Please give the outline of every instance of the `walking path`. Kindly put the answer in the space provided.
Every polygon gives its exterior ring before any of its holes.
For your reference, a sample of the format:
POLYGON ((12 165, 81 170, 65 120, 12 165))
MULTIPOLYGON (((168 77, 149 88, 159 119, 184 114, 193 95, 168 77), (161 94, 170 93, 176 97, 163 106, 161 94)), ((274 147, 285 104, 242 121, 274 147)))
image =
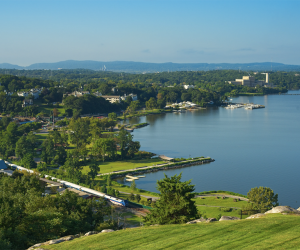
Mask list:
MULTIPOLYGON (((158 167, 162 167, 177 163, 179 165, 187 163, 192 163, 196 160, 199 160, 197 159, 192 159, 194 160, 189 160, 178 162, 173 162, 161 164, 149 166, 140 167, 132 169, 121 170, 117 171, 113 171, 108 173, 98 174, 97 176, 107 175, 116 174, 127 172, 135 172, 139 170, 143 170, 150 169, 158 167)), ((199 161, 203 161, 203 163, 209 162, 214 160, 210 158, 200 158, 199 161)))
POLYGON ((249 201, 249 199, 239 196, 232 195, 226 194, 204 194, 202 195, 196 195, 195 198, 213 197, 223 197, 232 198, 239 199, 245 201, 249 201))

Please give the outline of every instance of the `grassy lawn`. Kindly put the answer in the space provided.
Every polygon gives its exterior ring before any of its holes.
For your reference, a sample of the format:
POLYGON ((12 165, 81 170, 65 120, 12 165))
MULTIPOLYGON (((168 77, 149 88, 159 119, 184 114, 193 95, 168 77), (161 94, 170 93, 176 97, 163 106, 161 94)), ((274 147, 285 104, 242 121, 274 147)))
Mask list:
MULTIPOLYGON (((110 162, 106 162, 98 161, 98 162, 100 169, 100 173, 107 173, 115 171, 122 170, 133 169, 139 167, 155 165, 165 163, 159 159, 145 159, 143 160, 129 160, 110 162)), ((88 166, 84 166, 82 171, 83 173, 87 173, 89 171, 89 167, 88 166)))
MULTIPOLYGON (((228 212, 220 211, 220 208, 216 207, 196 206, 199 212, 200 210, 202 217, 213 218, 217 218, 219 215, 224 216, 232 216, 240 218, 240 210, 238 209, 232 209, 232 211, 228 212)), ((242 217, 243 219, 248 217, 250 215, 242 215, 242 217)))
POLYGON ((48 137, 48 133, 44 133, 46 134, 36 134, 36 137, 38 141, 42 142, 48 137))
POLYGON ((48 246, 41 246, 45 249, 55 249, 60 250, 75 249, 79 250, 98 249, 252 249, 299 249, 300 243, 300 216, 272 214, 274 215, 269 215, 264 218, 236 221, 226 221, 210 223, 202 223, 187 225, 170 225, 138 228, 123 230, 111 233, 104 233, 80 238, 70 241, 48 246))
POLYGON ((35 103, 33 103, 39 105, 38 109, 38 113, 43 112, 47 114, 49 114, 51 110, 52 112, 55 107, 59 112, 59 116, 63 116, 65 112, 65 108, 61 105, 58 106, 60 107, 56 107, 56 105, 50 105, 44 104, 40 102, 35 101, 35 103))
POLYGON ((195 200, 197 205, 205 205, 214 206, 231 207, 240 207, 240 209, 243 205, 247 205, 247 201, 243 201, 233 202, 233 198, 227 198, 223 199, 221 198, 217 199, 216 197, 206 197, 201 199, 199 198, 193 199, 195 200))

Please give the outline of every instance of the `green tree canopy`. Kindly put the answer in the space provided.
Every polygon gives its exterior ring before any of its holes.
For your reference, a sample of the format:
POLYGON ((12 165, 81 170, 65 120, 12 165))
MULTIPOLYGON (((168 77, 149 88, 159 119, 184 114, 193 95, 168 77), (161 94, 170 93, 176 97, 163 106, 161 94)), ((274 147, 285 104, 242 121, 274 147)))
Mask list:
POLYGON ((191 199, 195 196, 191 193, 194 191, 194 185, 190 185, 191 181, 192 180, 183 182, 181 180, 181 174, 175 175, 169 178, 166 174, 164 179, 157 181, 157 188, 160 193, 160 199, 156 202, 155 207, 144 219, 147 224, 173 224, 184 223, 192 220, 198 218, 198 214, 195 202, 191 199))
POLYGON ((253 203, 254 205, 254 209, 258 209, 264 211, 270 209, 275 206, 278 206, 278 194, 274 194, 273 190, 271 188, 267 187, 255 187, 250 190, 247 195, 249 199, 248 203, 253 203))

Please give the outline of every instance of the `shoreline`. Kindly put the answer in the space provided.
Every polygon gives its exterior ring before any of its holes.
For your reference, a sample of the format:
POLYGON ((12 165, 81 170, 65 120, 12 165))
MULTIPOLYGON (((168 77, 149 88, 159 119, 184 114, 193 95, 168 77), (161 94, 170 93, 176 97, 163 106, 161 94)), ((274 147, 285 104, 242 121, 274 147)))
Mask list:
POLYGON ((182 162, 174 163, 160 164, 160 165, 141 167, 127 170, 115 171, 108 173, 96 175, 98 176, 101 177, 99 176, 111 175, 111 178, 118 178, 126 176, 128 173, 133 174, 140 174, 145 173, 156 172, 162 170, 172 169, 177 168, 181 168, 196 165, 200 165, 208 163, 214 162, 215 160, 211 158, 205 158, 202 160, 194 160, 182 162))

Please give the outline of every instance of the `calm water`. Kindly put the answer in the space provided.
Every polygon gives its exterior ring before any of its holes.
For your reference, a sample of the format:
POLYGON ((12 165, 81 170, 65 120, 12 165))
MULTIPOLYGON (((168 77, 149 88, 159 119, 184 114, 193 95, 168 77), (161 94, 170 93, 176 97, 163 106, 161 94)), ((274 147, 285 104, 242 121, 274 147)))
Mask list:
MULTIPOLYGON (((170 157, 184 157, 209 156, 215 159, 213 163, 185 168, 163 171, 147 174, 145 178, 136 181, 137 187, 151 191, 156 191, 156 180, 163 178, 165 173, 169 176, 182 172, 182 180, 192 180, 192 184, 196 185, 196 192, 212 190, 226 190, 246 194, 252 187, 263 186, 269 187, 279 194, 279 204, 284 205, 289 205, 296 208, 300 206, 299 178, 300 170, 299 158, 300 154, 300 95, 270 95, 268 96, 244 97, 233 98, 233 102, 247 102, 265 105, 266 109, 247 110, 243 108, 231 110, 220 108, 213 108, 191 112, 154 115, 132 119, 131 123, 149 122, 149 126, 134 131, 134 140, 138 140, 142 145, 141 149, 158 154, 163 154, 170 157)), ((290 91, 289 93, 300 93, 300 91, 290 91)))

